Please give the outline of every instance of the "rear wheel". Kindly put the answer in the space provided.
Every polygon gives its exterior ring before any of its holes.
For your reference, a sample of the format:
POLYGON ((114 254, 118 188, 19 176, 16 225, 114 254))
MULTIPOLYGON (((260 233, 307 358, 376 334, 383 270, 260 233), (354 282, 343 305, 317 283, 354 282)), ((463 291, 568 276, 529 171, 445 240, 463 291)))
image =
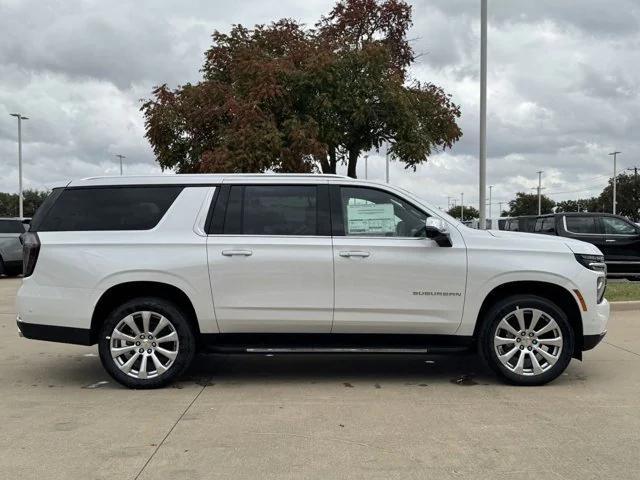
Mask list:
POLYGON ((102 326, 98 343, 100 356, 103 366, 116 381, 127 387, 141 389, 162 387, 170 383, 182 374, 189 366, 193 359, 195 351, 195 339, 190 325, 184 313, 173 304, 158 298, 138 298, 130 301, 115 309, 107 318, 102 326))
POLYGON ((575 335, 565 313, 551 301, 540 297, 529 295, 516 295, 498 302, 490 309, 485 318, 479 340, 479 349, 484 360, 499 376, 511 383, 519 385, 541 385, 549 382, 556 378, 566 369, 572 357, 575 340, 575 335))

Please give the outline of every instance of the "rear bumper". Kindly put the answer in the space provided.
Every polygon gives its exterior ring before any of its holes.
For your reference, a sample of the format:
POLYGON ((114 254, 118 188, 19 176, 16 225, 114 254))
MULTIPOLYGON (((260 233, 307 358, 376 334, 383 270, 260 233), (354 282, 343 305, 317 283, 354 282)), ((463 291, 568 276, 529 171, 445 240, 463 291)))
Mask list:
POLYGON ((91 339, 90 330, 78 328, 26 323, 18 319, 16 321, 18 328, 24 337, 30 339, 56 342, 83 345, 91 345, 91 339))
POLYGON ((594 335, 583 335, 583 343, 582 350, 585 351, 590 350, 594 348, 602 341, 605 336, 607 332, 605 331, 600 334, 594 335))

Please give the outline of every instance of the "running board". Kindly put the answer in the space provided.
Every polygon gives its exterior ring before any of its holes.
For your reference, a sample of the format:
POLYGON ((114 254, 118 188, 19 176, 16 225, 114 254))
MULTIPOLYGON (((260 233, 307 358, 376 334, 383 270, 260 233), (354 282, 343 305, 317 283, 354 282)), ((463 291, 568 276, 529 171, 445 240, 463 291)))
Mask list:
POLYGON ((200 350, 213 353, 276 354, 433 354, 468 350, 475 344, 472 336, 397 334, 294 334, 289 333, 279 334, 244 333, 240 334, 205 334, 200 336, 200 350))
POLYGON ((248 353, 275 354, 288 353, 351 353, 362 354, 381 353, 404 354, 425 354, 431 351, 430 349, 424 348, 358 348, 314 347, 296 347, 292 348, 247 348, 244 350, 248 353))

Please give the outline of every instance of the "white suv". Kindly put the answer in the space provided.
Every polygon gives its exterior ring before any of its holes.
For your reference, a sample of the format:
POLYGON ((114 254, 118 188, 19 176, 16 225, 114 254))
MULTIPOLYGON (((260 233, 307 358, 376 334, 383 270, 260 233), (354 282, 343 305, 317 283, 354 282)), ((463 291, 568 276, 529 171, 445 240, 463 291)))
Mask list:
POLYGON ((101 362, 116 381, 133 388, 150 388, 166 385, 185 371, 198 349, 222 352, 344 352, 431 353, 476 348, 489 366, 508 382, 526 385, 544 384, 561 374, 571 360, 597 344, 603 338, 609 314, 602 252, 590 244, 564 238, 513 232, 472 230, 406 191, 391 186, 330 175, 169 175, 152 177, 89 178, 55 190, 32 219, 30 231, 23 235, 25 276, 17 297, 18 327, 26 338, 99 346, 101 362))

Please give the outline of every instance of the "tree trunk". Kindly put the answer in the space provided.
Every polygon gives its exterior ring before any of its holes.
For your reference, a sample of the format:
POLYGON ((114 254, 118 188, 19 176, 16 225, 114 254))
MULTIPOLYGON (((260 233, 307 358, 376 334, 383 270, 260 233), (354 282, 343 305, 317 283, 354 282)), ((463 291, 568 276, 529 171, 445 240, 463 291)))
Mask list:
POLYGON ((328 150, 328 157, 326 156, 320 158, 320 162, 322 173, 327 174, 336 174, 337 159, 336 148, 335 146, 330 146, 328 150))
POLYGON ((330 163, 326 156, 321 156, 320 159, 320 163, 322 171, 323 174, 333 173, 329 170, 331 170, 330 163))
POLYGON ((336 151, 336 147, 330 147, 329 154, 329 172, 327 173, 336 174, 337 158, 336 151))
POLYGON ((359 154, 359 150, 355 149, 350 149, 348 152, 348 176, 352 178, 357 178, 356 172, 356 168, 359 154))

